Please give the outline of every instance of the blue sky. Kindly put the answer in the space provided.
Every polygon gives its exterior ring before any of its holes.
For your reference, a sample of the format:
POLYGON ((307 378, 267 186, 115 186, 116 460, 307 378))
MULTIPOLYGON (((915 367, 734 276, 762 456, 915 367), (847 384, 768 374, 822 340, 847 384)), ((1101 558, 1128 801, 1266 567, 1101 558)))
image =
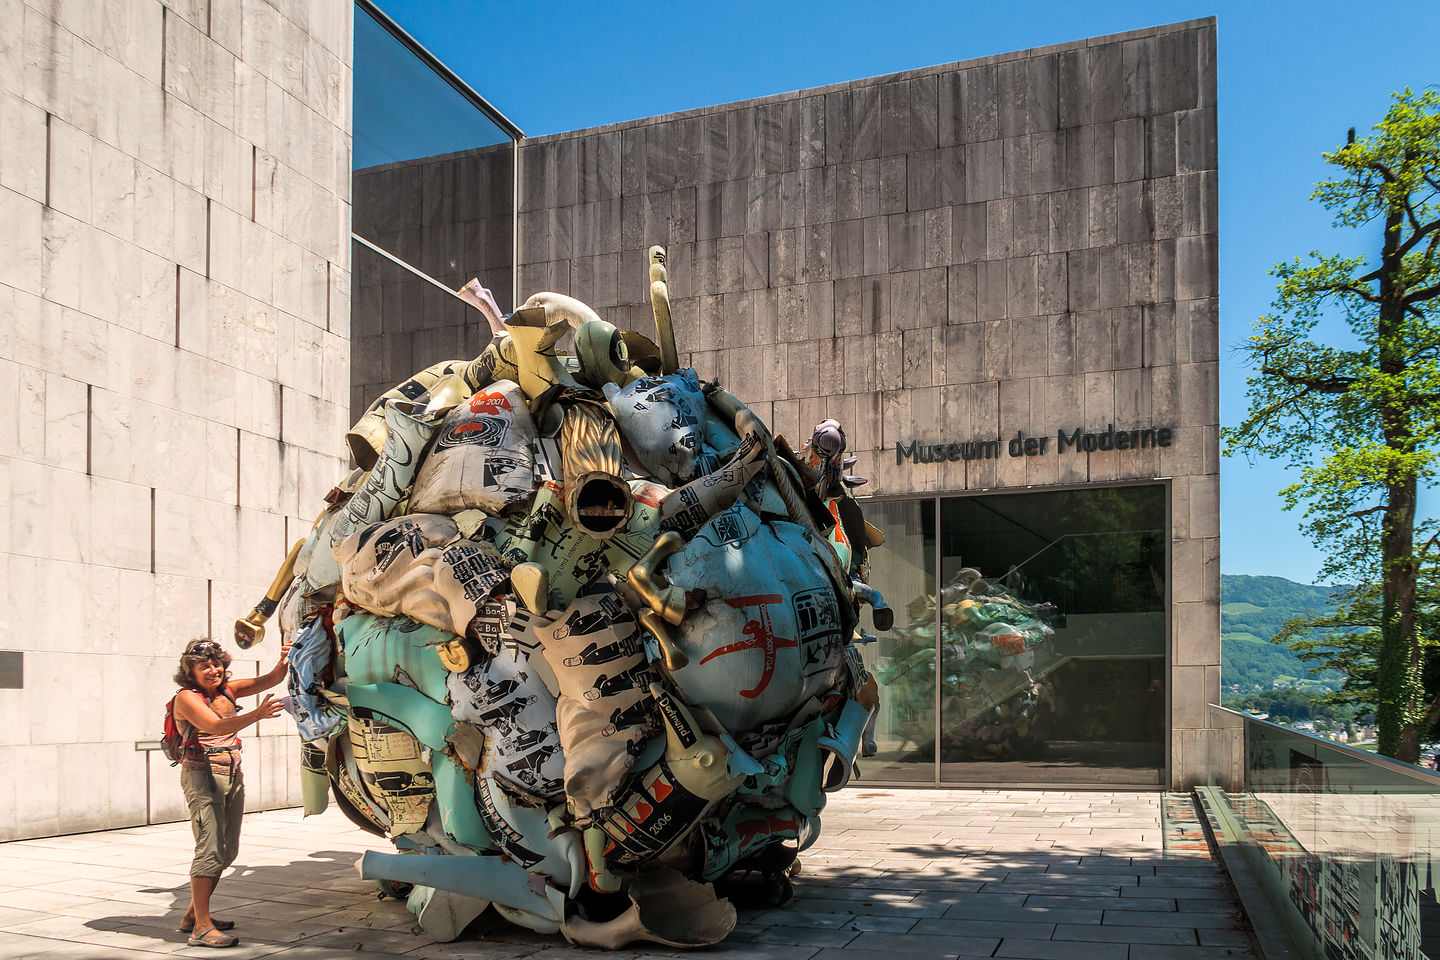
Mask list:
MULTIPOLYGON (((1273 297, 1272 264, 1312 250, 1364 252, 1366 238, 1331 229, 1329 214, 1307 199, 1314 183, 1329 173, 1319 154, 1340 144, 1352 124, 1363 134, 1384 112, 1391 91, 1440 83, 1440 3, 1405 0, 1372 6, 1353 3, 1237 2, 824 3, 624 4, 566 2, 500 4, 455 0, 379 0, 380 6, 532 137, 1211 15, 1218 17, 1220 189, 1221 419, 1231 425, 1244 413, 1244 370, 1234 349, 1273 297)), ((1321 559, 1298 532, 1299 514, 1282 512, 1276 492, 1292 478, 1279 464, 1222 460, 1222 571, 1273 575, 1310 583, 1321 559)))

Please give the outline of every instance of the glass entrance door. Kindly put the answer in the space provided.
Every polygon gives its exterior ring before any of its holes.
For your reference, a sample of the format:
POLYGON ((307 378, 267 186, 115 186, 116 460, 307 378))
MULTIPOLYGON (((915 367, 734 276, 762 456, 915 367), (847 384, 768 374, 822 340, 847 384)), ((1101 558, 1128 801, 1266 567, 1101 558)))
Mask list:
POLYGON ((879 634, 877 641, 860 647, 867 668, 880 682, 881 703, 873 730, 878 754, 859 762, 863 778, 891 782, 936 782, 936 630, 935 607, 936 551, 936 502, 929 498, 920 500, 872 501, 865 505, 866 518, 886 534, 886 544, 870 551, 871 584, 879 589, 895 612, 895 628, 879 634))
POLYGON ((881 684, 880 731, 888 732, 889 751, 861 764, 861 775, 874 780, 924 780, 961 784, 1160 784, 1165 773, 1168 507, 1163 483, 877 502, 866 504, 867 516, 888 536, 885 547, 872 553, 872 579, 896 609, 896 628, 868 648, 867 660, 881 684), (920 733, 927 720, 934 726, 928 740, 920 733))

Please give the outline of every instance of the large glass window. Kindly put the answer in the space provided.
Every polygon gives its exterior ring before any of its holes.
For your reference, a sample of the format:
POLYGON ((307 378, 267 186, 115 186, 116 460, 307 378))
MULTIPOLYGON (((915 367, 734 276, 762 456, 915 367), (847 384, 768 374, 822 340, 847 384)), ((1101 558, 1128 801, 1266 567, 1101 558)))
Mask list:
POLYGON ((476 95, 415 44, 372 4, 362 3, 356 5, 354 23, 354 132, 352 165, 355 170, 472 150, 480 147, 510 144, 514 135, 475 103, 476 95))
MULTIPOLYGON (((902 672, 893 651, 902 651, 907 662, 939 664, 928 689, 939 710, 928 749, 936 768, 931 775, 946 783, 1076 783, 1159 784, 1163 775, 1166 696, 1166 491, 1162 483, 1085 489, 878 502, 867 505, 867 516, 892 539, 873 555, 874 580, 897 609, 897 627, 875 656, 882 698, 906 704, 921 701, 913 669, 902 672), (918 578, 937 567, 927 554, 937 548, 906 534, 908 515, 938 509, 938 577, 925 584, 918 578), (897 564, 899 577, 884 571, 887 563, 897 564)), ((878 780, 898 779, 889 763, 862 764, 861 773, 878 780)), ((919 765, 925 758, 918 739, 904 756, 919 765)))
POLYGON ((368 0, 358 0, 354 17, 352 197, 352 413, 358 416, 373 399, 416 371, 439 361, 472 356, 490 337, 481 314, 449 295, 475 277, 493 293, 502 311, 512 307, 515 275, 515 147, 520 131, 368 0))

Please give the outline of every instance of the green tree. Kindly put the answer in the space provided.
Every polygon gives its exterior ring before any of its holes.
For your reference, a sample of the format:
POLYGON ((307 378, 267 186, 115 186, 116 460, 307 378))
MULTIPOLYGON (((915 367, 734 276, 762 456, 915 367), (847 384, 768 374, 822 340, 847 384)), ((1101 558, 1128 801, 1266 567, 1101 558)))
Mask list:
POLYGON ((1224 431, 1227 451, 1282 458, 1301 469, 1301 480, 1281 491, 1286 510, 1305 503, 1303 529, 1328 557, 1320 576, 1379 586, 1378 641, 1374 650, 1373 693, 1381 753, 1413 762, 1418 758, 1418 736, 1427 712, 1422 681, 1423 656, 1416 618, 1418 571, 1435 547, 1434 524, 1417 518, 1418 489, 1434 484, 1440 428, 1440 162, 1440 92, 1400 92, 1371 134, 1323 155, 1340 173, 1318 184, 1311 197, 1335 213, 1335 226, 1375 232, 1379 250, 1375 256, 1312 255, 1276 266, 1278 290, 1271 313, 1259 319, 1241 349, 1256 372, 1247 378, 1249 408, 1242 424, 1224 431), (1319 342, 1316 328, 1325 316, 1343 317, 1355 342, 1339 345, 1319 342))
MULTIPOLYGON (((1335 597, 1335 609, 1321 615, 1305 614, 1286 620, 1272 640, 1290 646, 1301 660, 1313 665, 1311 672, 1336 669, 1346 677, 1341 688, 1320 698, 1331 704, 1373 705, 1377 703, 1379 651, 1383 642, 1383 585, 1372 582, 1342 589, 1335 597)), ((1420 681, 1426 708, 1417 723, 1419 739, 1434 739, 1435 726, 1440 720, 1440 623, 1440 573, 1432 555, 1421 555, 1416 588, 1417 600, 1414 613, 1420 661, 1420 681)))

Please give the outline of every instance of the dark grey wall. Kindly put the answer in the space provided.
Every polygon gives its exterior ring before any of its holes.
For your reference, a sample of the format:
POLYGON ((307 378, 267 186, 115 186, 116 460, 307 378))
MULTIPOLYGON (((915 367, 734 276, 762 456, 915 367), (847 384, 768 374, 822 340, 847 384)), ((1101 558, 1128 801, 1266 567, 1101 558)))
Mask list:
MULTIPOLYGON (((456 290, 475 276, 491 288, 501 309, 509 309, 512 296, 514 149, 509 143, 418 161, 377 166, 354 173, 352 230, 456 290)), ((440 360, 474 356, 491 338, 477 312, 360 244, 352 243, 352 293, 351 316, 352 358, 350 406, 356 417, 371 401, 416 371, 440 360)))

